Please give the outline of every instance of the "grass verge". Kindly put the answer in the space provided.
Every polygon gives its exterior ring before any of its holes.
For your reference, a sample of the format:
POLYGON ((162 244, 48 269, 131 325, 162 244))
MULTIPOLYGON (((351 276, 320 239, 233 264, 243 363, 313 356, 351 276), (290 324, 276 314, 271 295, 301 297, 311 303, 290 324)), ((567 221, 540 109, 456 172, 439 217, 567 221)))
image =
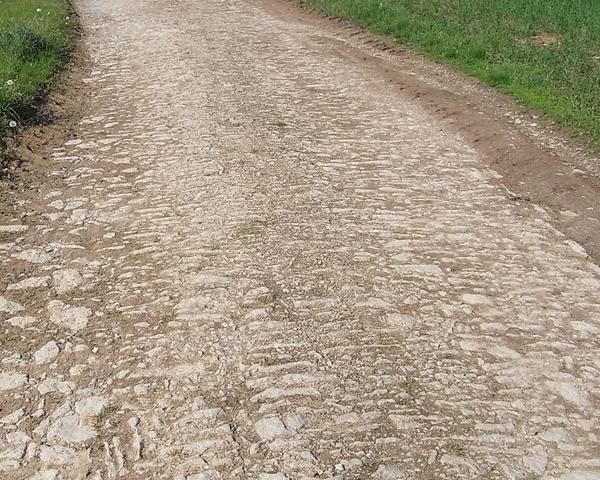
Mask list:
POLYGON ((598 147, 600 143, 600 0, 504 0, 500 1, 480 0, 298 0, 304 4, 328 14, 342 18, 370 30, 393 38, 438 61, 450 64, 492 86, 512 95, 525 104, 539 109, 562 125, 571 127, 574 137, 582 133, 598 147))
POLYGON ((32 119, 36 113, 36 105, 38 97, 54 75, 67 62, 69 42, 71 37, 72 29, 65 0, 0 0, 0 162, 7 159, 9 155, 5 140, 7 136, 32 119))

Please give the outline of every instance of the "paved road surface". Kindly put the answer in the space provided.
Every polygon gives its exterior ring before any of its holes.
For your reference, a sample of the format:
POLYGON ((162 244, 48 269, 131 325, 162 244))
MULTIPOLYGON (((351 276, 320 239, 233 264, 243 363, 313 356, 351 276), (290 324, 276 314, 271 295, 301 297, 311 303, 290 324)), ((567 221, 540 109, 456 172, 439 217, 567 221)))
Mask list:
POLYGON ((23 205, 33 215, 1 227, 1 268, 8 273, 1 293, 0 466, 6 479, 394 479, 538 479, 591 480, 600 478, 599 408, 600 388, 600 272, 575 245, 547 224, 541 210, 511 202, 474 150, 356 59, 360 55, 324 28, 287 20, 245 0, 77 0, 91 57, 84 117, 68 142, 54 152, 55 167, 37 203, 23 205))

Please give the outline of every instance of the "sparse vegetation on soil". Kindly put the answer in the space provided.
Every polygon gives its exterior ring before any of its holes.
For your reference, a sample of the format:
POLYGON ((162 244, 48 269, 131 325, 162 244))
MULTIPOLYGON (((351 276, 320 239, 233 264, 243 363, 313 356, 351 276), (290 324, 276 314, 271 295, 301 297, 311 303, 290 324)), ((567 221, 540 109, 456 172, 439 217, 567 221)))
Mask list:
POLYGON ((2 140, 4 136, 30 120, 36 111, 35 107, 36 99, 52 77, 66 63, 69 41, 72 30, 65 0, 0 0, 0 161, 7 156, 6 146, 2 140))
POLYGON ((486 0, 299 0, 304 3, 325 13, 345 19, 372 31, 389 36, 439 61, 449 63, 495 87, 514 96, 526 104, 540 109, 563 125, 573 128, 574 134, 584 133, 600 146, 600 2, 593 0, 505 0, 497 2, 486 0))

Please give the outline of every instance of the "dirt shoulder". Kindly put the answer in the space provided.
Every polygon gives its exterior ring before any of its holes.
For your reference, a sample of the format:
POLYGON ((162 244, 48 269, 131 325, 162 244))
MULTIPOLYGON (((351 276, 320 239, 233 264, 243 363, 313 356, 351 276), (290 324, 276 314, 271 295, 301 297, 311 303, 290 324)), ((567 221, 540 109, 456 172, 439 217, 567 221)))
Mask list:
POLYGON ((497 182, 505 188, 507 197, 516 202, 530 202, 543 208, 554 226, 568 237, 583 246, 596 263, 600 262, 600 159, 568 139, 568 133, 531 109, 523 107, 509 97, 445 66, 430 61, 391 40, 368 32, 335 18, 325 18, 320 14, 291 2, 281 2, 273 0, 254 0, 257 5, 286 20, 327 28, 331 35, 323 44, 323 48, 334 49, 339 56, 353 58, 372 70, 374 75, 397 87, 405 97, 442 121, 444 128, 460 134, 470 146, 480 153, 482 160, 499 174, 497 182))
MULTIPOLYGON (((19 213, 18 205, 24 202, 35 201, 35 195, 39 185, 61 181, 48 175, 51 169, 52 159, 51 154, 56 146, 60 146, 69 138, 74 127, 83 115, 83 106, 86 89, 84 81, 88 64, 88 56, 79 23, 76 23, 69 61, 63 71, 54 78, 45 95, 40 99, 39 110, 33 124, 5 140, 13 154, 2 167, 6 168, 4 177, 0 179, 0 222, 13 220, 19 213)), ((75 10, 72 6, 69 13, 78 21, 75 10)))

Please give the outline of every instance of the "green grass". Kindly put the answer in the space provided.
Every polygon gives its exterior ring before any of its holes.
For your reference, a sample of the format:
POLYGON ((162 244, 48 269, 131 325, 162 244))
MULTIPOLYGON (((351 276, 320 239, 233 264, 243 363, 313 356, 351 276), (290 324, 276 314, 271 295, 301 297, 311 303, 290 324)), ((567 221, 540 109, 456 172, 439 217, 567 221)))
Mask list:
POLYGON ((600 0, 298 0, 329 15, 335 15, 372 31, 389 36, 438 61, 448 63, 513 96, 525 104, 540 109, 561 124, 572 128, 575 135, 582 132, 598 146, 600 145, 600 0))
POLYGON ((0 0, 0 137, 12 129, 9 123, 16 122, 18 127, 32 118, 36 111, 35 104, 38 96, 48 84, 51 78, 66 62, 70 37, 72 30, 67 11, 66 0, 0 0))

